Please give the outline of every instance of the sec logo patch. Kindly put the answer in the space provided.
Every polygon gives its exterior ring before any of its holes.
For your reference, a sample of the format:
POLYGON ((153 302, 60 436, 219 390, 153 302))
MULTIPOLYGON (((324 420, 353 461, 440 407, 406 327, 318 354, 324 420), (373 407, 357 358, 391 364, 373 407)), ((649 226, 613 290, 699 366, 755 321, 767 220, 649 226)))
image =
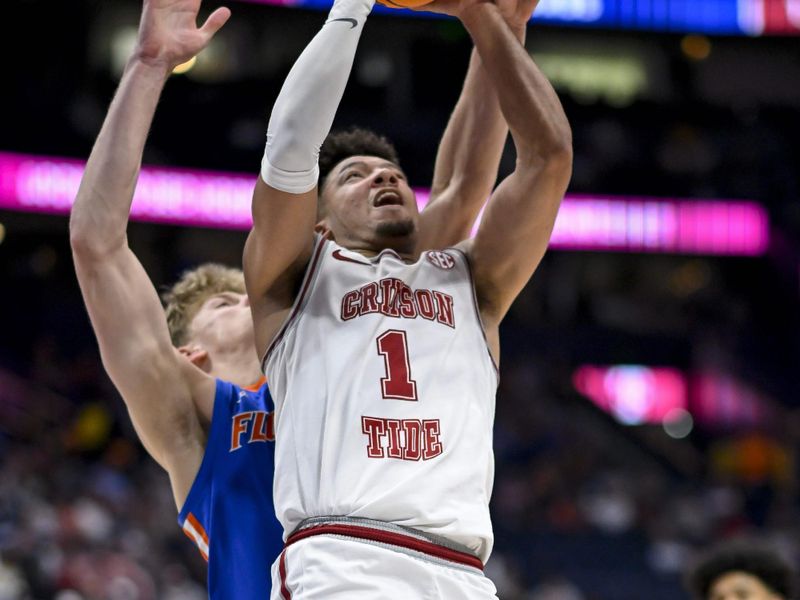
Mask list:
POLYGON ((455 260, 447 253, 439 251, 430 251, 426 253, 427 260, 432 264, 440 269, 447 270, 454 268, 455 264, 455 260))

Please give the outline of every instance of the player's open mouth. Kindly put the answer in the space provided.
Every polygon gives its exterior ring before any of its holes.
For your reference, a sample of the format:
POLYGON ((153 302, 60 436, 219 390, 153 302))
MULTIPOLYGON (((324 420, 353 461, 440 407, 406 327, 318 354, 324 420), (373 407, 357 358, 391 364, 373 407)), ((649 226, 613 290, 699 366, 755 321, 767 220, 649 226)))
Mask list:
POLYGON ((378 207, 396 205, 403 205, 402 199, 397 192, 390 190, 385 190, 377 193, 373 201, 373 206, 378 207))

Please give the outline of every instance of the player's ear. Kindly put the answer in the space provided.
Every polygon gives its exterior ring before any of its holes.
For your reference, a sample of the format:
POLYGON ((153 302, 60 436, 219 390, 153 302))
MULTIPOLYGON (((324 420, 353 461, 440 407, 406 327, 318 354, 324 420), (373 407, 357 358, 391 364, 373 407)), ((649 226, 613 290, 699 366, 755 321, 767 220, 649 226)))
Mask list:
POLYGON ((199 368, 205 371, 208 361, 208 352, 200 346, 196 344, 189 344, 178 347, 178 351, 184 356, 193 364, 199 368))
MULTIPOLYGON (((317 201, 317 222, 314 228, 314 231, 325 239, 333 240, 333 236, 328 221, 329 214, 327 208, 327 201, 323 195, 322 190, 320 190, 317 201)), ((322 184, 324 189, 327 183, 327 179, 326 182, 322 184)))

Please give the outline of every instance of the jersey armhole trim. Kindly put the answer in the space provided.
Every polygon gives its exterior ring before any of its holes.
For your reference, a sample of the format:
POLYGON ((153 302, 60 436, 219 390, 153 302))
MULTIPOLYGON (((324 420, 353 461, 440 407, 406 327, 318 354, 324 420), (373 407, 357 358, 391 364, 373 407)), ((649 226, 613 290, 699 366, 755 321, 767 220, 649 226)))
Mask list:
POLYGON ((205 561, 209 562, 209 539, 205 530, 201 524, 196 518, 193 513, 189 512, 182 525, 182 529, 186 536, 190 538, 196 545, 205 561))
POLYGON ((307 268, 301 287, 290 313, 264 354, 261 360, 261 366, 262 372, 265 372, 266 363, 274 350, 281 342, 287 331, 299 315, 310 292, 314 278, 318 269, 323 248, 325 247, 327 240, 319 234, 315 234, 316 242, 312 257, 307 268))
POLYGON ((222 442, 218 438, 226 434, 226 429, 228 407, 226 406, 229 395, 225 387, 233 385, 220 379, 216 379, 216 383, 212 419, 205 445, 203 458, 187 495, 177 517, 178 524, 197 545, 206 560, 208 555, 208 536, 205 537, 205 549, 198 544, 196 536, 188 534, 185 526, 191 516, 205 535, 205 531, 194 514, 202 507, 205 500, 209 494, 209 483, 212 478, 217 457, 213 450, 220 446, 222 442))
POLYGON ((260 389, 267 381, 266 376, 262 375, 259 380, 251 385, 242 387, 242 390, 257 393, 260 389))
POLYGON ((481 332, 486 348, 487 353, 495 372, 498 386, 499 386, 500 376, 499 366, 491 352, 486 334, 485 327, 480 312, 477 297, 472 269, 469 258, 463 250, 455 247, 452 247, 447 250, 451 250, 459 254, 463 257, 470 283, 471 295, 473 303, 473 307, 481 332))

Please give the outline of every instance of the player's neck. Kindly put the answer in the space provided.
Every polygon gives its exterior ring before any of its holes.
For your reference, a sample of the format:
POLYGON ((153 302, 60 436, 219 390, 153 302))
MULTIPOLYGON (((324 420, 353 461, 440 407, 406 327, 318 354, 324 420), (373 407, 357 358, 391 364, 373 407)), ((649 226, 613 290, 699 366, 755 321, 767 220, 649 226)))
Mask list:
POLYGON ((395 243, 378 243, 356 242, 349 242, 347 245, 341 244, 346 249, 360 254, 368 258, 372 258, 386 251, 391 251, 400 256, 404 261, 412 263, 416 261, 419 257, 419 252, 416 251, 414 240, 400 240, 395 243))
POLYGON ((392 248, 385 248, 381 250, 357 249, 350 249, 368 258, 372 258, 379 255, 384 252, 390 252, 395 254, 401 258, 405 263, 413 263, 418 260, 419 254, 412 252, 401 252, 392 248))
POLYGON ((210 374, 215 377, 235 384, 241 386, 249 386, 258 382, 261 378, 263 374, 260 367, 260 363, 254 350, 248 348, 248 352, 243 352, 224 354, 217 356, 211 363, 210 374))

